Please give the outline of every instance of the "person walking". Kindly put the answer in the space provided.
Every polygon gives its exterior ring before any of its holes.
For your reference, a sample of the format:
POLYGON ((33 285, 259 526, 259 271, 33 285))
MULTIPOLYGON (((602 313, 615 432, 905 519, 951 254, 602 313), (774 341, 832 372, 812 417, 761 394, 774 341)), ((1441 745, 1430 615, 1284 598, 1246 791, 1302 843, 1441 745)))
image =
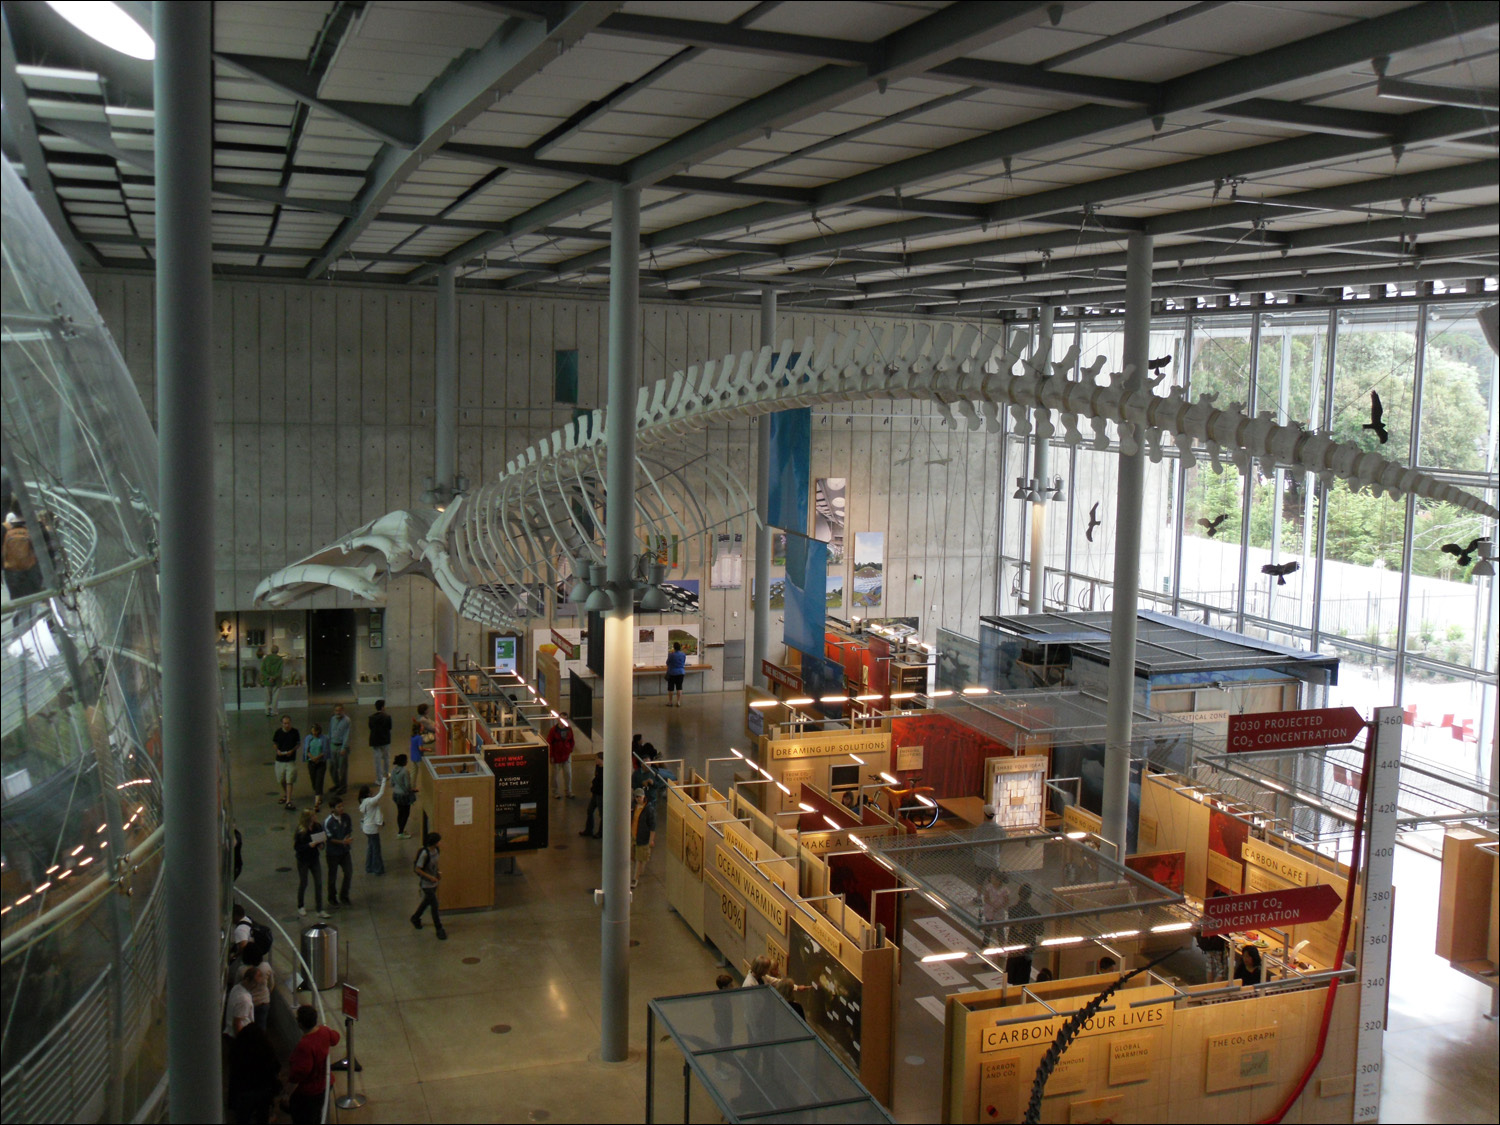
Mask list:
POLYGON ((669 707, 680 707, 682 690, 684 684, 687 658, 680 642, 674 642, 672 648, 666 659, 666 682, 669 707))
POLYGON ((570 760, 575 747, 575 738, 569 722, 559 716, 546 735, 553 777, 552 786, 554 799, 572 798, 572 771, 570 760))
POLYGON ((295 1016, 302 1035, 290 1054, 288 1079, 292 1086, 289 1105, 293 1125, 318 1125, 323 1119, 323 1105, 329 1081, 328 1054, 341 1040, 340 1032, 319 1023, 316 1009, 310 1005, 300 1005, 295 1016))
POLYGON ((424 845, 414 861, 413 869, 418 877, 421 897, 417 911, 409 918, 415 929, 422 929, 422 914, 430 908, 437 940, 447 940, 447 935, 441 921, 438 905, 438 891, 440 880, 439 862, 441 835, 432 831, 424 837, 424 845))
POLYGON ((1005 961, 1005 970, 1008 984, 1025 986, 1030 983, 1033 962, 1032 953, 1041 939, 1041 924, 1028 920, 1039 916, 1037 909, 1031 903, 1032 889, 1030 883, 1022 882, 1017 888, 1015 901, 1009 912, 1010 925, 1007 936, 1009 943, 1027 946, 1025 950, 1010 954, 1005 961))
POLYGON ((375 770, 375 779, 377 783, 384 781, 390 767, 389 751, 392 729, 392 718, 385 710, 385 699, 378 699, 375 704, 375 712, 368 717, 369 738, 375 770))
POLYGON ((595 756, 595 768, 590 787, 590 797, 586 812, 586 823, 579 835, 585 837, 600 838, 602 834, 602 802, 604 782, 603 754, 598 752, 595 756), (598 812, 598 831, 595 830, 595 816, 598 812))
POLYGON ((315 722, 310 725, 310 730, 303 743, 303 758, 308 770, 310 783, 315 796, 313 809, 316 812, 321 810, 328 759, 328 739, 323 735, 321 725, 315 722))
POLYGON ((275 713, 280 690, 283 683, 284 669, 284 658, 280 655, 278 645, 272 644, 269 651, 262 659, 259 671, 260 683, 267 689, 267 706, 266 713, 269 717, 275 713))
POLYGON ((336 704, 329 725, 328 733, 330 766, 332 790, 338 794, 346 793, 348 780, 348 756, 352 722, 346 712, 343 704, 336 704))
POLYGON ((302 810, 293 839, 293 846, 298 874, 298 886, 297 905, 299 917, 306 917, 305 893, 309 879, 313 883, 315 898, 315 907, 318 917, 326 919, 330 915, 324 910, 322 871, 319 858, 319 851, 326 839, 326 834, 316 821, 312 810, 302 810))
POLYGON ((332 800, 332 811, 324 821, 325 843, 328 873, 328 902, 330 906, 350 905, 349 890, 352 874, 351 843, 353 829, 352 818, 345 812, 343 799, 336 796, 332 800), (342 889, 337 886, 337 876, 341 870, 343 874, 342 889))
POLYGON ((397 810, 397 839, 411 839, 410 834, 406 832, 407 822, 419 791, 413 780, 412 768, 408 763, 407 755, 397 755, 394 760, 391 775, 392 798, 397 810))
POLYGON ((385 874, 380 834, 384 821, 380 805, 387 788, 387 779, 381 781, 378 791, 372 794, 369 786, 362 786, 359 791, 359 811, 361 819, 361 828, 367 842, 365 870, 367 874, 380 875, 385 874))
POLYGON ((273 732, 274 764, 276 780, 283 794, 277 802, 291 812, 297 811, 293 805, 293 791, 297 773, 297 756, 302 744, 302 737, 289 716, 283 715, 279 727, 273 732))

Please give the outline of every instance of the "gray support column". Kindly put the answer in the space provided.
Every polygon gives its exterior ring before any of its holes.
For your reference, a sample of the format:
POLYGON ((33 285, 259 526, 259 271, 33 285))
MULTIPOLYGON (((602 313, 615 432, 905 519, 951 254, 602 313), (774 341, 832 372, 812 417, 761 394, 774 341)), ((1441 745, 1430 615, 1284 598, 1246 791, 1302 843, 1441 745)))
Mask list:
POLYGON ((601 936, 602 1010, 601 1060, 623 1062, 629 1054, 629 983, 631 755, 633 712, 633 566, 635 550, 635 424, 639 378, 640 319, 639 312, 639 189, 616 185, 613 192, 606 427, 606 566, 615 606, 605 615, 605 661, 603 681, 604 792, 602 814, 604 907, 601 936))
MULTIPOLYGON (((1123 860, 1126 848, 1129 789, 1129 768, 1135 673, 1138 599, 1145 454, 1140 447, 1134 455, 1119 454, 1113 588, 1102 815, 1102 836, 1116 847, 1116 858, 1123 860)), ((1152 257, 1153 237, 1140 233, 1130 233, 1127 251, 1126 278, 1126 310, 1123 345, 1124 369, 1128 372, 1127 397, 1144 382, 1149 350, 1152 257)))
POLYGON ((177 0, 154 5, 157 220, 156 294, 159 431, 161 637, 165 846, 164 873, 169 1120, 213 1122, 223 1121, 218 997, 222 992, 220 874, 223 866, 218 733, 221 723, 214 642, 214 514, 212 294, 211 282, 212 5, 177 0))
MULTIPOLYGON (((752 683, 759 688, 768 689, 769 685, 762 669, 768 655, 770 628, 770 578, 772 547, 772 531, 767 521, 770 497, 771 449, 771 415, 763 414, 757 418, 756 503, 757 524, 754 581, 752 664, 752 683)), ((768 288, 761 294, 760 347, 776 347, 777 293, 768 288)))
MULTIPOLYGON (((1043 499, 1032 503, 1031 521, 1030 584, 1028 603, 1028 612, 1039 613, 1045 609, 1045 528, 1047 512, 1046 494, 1042 493, 1043 499)), ((1033 478, 1040 485, 1048 480, 1050 473, 1050 442, 1040 434, 1041 420, 1051 414, 1046 407, 1038 407, 1034 412, 1035 422, 1033 442, 1033 478)), ((1054 310, 1050 301, 1043 301, 1039 307, 1036 345, 1032 356, 1041 356, 1042 371, 1050 370, 1054 310)))
MULTIPOLYGON (((450 265, 440 268, 437 279, 435 360, 436 379, 435 384, 434 476, 435 490, 450 503, 454 494, 457 474, 456 461, 458 406, 458 322, 456 292, 456 267, 450 265)), ((447 597, 439 590, 435 595, 434 646, 436 653, 452 662, 457 645, 457 613, 447 597)))

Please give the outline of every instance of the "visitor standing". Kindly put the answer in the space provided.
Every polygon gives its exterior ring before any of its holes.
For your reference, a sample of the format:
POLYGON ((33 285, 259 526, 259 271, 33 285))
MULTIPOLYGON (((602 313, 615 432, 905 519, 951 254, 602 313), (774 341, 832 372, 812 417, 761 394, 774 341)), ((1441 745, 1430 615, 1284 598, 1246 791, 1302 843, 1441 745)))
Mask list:
POLYGON ((586 812, 586 823, 579 835, 585 837, 601 838, 603 819, 602 810, 602 801, 604 784, 603 755, 599 752, 595 757, 595 767, 590 786, 590 797, 586 812), (595 817, 598 812, 598 823, 596 832, 595 817))
POLYGON ((548 732, 547 741, 553 777, 552 786, 554 799, 572 798, 572 772, 570 760, 575 747, 574 734, 567 720, 559 717, 548 732))
POLYGON ((276 644, 272 644, 269 651, 262 659, 259 672, 261 685, 265 687, 267 692, 267 715, 273 715, 276 710, 277 702, 282 685, 285 670, 284 661, 276 644))
POLYGON ((352 874, 351 843, 353 829, 352 818, 345 812, 343 799, 336 796, 332 798, 332 811, 324 822, 325 844, 328 872, 328 901, 330 906, 350 905, 349 890, 352 874), (343 874, 342 888, 338 888, 337 879, 340 870, 343 874))
POLYGON ((684 684, 687 658, 680 642, 674 642, 666 660, 666 682, 668 698, 668 706, 680 707, 682 690, 684 684))
POLYGON ((414 861, 413 868, 418 877, 421 897, 417 911, 409 918, 415 929, 422 929, 422 914, 430 909, 437 939, 446 941, 447 935, 440 918, 438 903, 438 891, 440 880, 439 864, 441 835, 435 831, 424 836, 424 845, 414 861))
POLYGON ((431 707, 426 703, 418 704, 414 721, 420 733, 423 745, 427 746, 435 743, 437 727, 435 722, 429 713, 431 707))
POLYGON ((254 970, 247 965, 236 969, 235 982, 228 995, 225 1009, 224 1036, 233 1039, 245 1026, 254 1026, 254 1006, 250 988, 251 980, 254 970))
POLYGON ((260 1027, 251 1022, 235 1036, 229 1045, 227 1093, 232 1120, 244 1125, 265 1125, 269 1120, 273 1101, 280 1090, 280 1063, 267 1035, 260 1027))
POLYGON ((342 794, 346 791, 348 780, 348 756, 351 733, 351 721, 346 712, 343 704, 336 704, 330 721, 328 735, 332 791, 342 794))
POLYGON ((1021 882, 1016 892, 1015 901, 1010 909, 1008 939, 1011 944, 1024 945, 1025 949, 1009 955, 1005 963, 1007 982, 1012 985, 1025 985, 1031 983, 1032 953, 1041 936, 1041 927, 1039 923, 1022 920, 1038 917, 1038 912, 1031 902, 1032 889, 1029 883, 1021 882))
POLYGON ((394 760, 391 776, 392 797, 397 810, 397 839, 411 839, 410 834, 406 833, 407 822, 419 789, 413 782, 412 767, 409 766, 407 755, 397 755, 394 760))
POLYGON ((375 712, 368 717, 369 738, 375 770, 375 779, 378 784, 384 780, 390 768, 389 751, 392 729, 392 721, 390 716, 385 710, 385 699, 378 699, 375 704, 375 712))
POLYGON ((297 1024, 303 1034, 290 1054, 288 1079, 292 1085, 289 1107, 294 1125, 318 1125, 323 1119, 324 1102, 329 1080, 328 1056, 331 1048, 340 1042, 341 1036, 337 1031, 319 1023, 316 1009, 309 1005, 301 1005, 296 1012, 297 1024))
POLYGON ((282 793, 277 803, 286 807, 287 811, 295 811, 293 804, 293 791, 297 773, 297 755, 302 745, 302 735, 293 725, 289 716, 283 715, 279 726, 272 734, 275 776, 282 793))
POLYGON ((359 809, 361 820, 361 828, 367 842, 365 870, 367 874, 380 875, 385 874, 380 833, 383 826, 383 812, 380 805, 386 790, 386 780, 382 780, 378 791, 372 794, 369 786, 362 786, 359 791, 359 809))
POLYGON ((634 863, 631 884, 632 889, 636 887, 649 860, 654 843, 656 830, 656 811, 654 802, 648 801, 644 791, 636 788, 633 792, 634 810, 632 825, 632 859, 634 863))
POLYGON ((250 971, 243 977, 252 997, 254 1023, 263 1031, 267 1030, 269 1015, 271 995, 275 985, 275 974, 261 949, 253 943, 244 954, 243 963, 250 971))
POLYGON ((310 730, 303 743, 303 758, 308 770, 310 783, 315 796, 314 807, 315 812, 321 809, 328 759, 328 741, 319 724, 315 722, 310 725, 310 730))
POLYGON ((316 912, 320 918, 328 918, 323 902, 323 883, 319 852, 326 839, 326 834, 315 820, 312 810, 304 810, 300 815, 298 825, 293 837, 293 846, 298 874, 298 886, 297 903, 299 917, 305 916, 305 891, 310 878, 314 886, 316 912))

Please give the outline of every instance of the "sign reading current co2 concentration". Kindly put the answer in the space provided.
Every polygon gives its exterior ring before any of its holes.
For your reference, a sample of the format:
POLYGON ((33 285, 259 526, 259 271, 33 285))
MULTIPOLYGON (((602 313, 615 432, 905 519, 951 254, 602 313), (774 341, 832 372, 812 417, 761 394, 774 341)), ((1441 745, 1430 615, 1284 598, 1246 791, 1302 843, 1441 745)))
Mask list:
POLYGON ((1345 744, 1366 728, 1365 721, 1353 707, 1336 708, 1238 715, 1231 715, 1228 720, 1226 747, 1229 752, 1245 752, 1294 749, 1312 746, 1345 744))

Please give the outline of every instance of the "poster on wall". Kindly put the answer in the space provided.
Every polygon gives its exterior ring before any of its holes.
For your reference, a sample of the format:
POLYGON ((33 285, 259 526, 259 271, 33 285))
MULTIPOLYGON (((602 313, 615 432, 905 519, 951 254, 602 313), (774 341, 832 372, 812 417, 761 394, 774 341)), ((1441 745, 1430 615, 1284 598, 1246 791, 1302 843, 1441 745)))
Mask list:
POLYGON ((1242 820, 1217 809, 1211 809, 1209 816, 1207 878, 1207 889, 1210 896, 1216 889, 1232 895, 1243 891, 1243 847, 1249 835, 1249 826, 1242 820))
POLYGON ((492 634, 493 642, 492 667, 497 674, 515 674, 518 670, 520 639, 512 634, 492 634))
POLYGON ((665 667, 667 655, 673 644, 681 644, 689 664, 698 663, 698 655, 701 643, 699 626, 680 624, 672 625, 637 626, 633 650, 633 666, 638 667, 665 667))
POLYGON ((826 544, 804 536, 789 536, 787 570, 784 600, 784 641, 786 645, 803 653, 821 656, 824 649, 824 632, 826 613, 828 548, 826 544))
POLYGON ((883 566, 884 532, 857 532, 855 536, 853 596, 852 607, 857 610, 881 607, 883 601, 883 566))
POLYGON ((744 573, 744 536, 740 533, 718 533, 715 540, 715 554, 710 573, 710 585, 712 589, 739 589, 743 587, 744 573))
POLYGON ((671 579, 662 583, 661 589, 669 605, 661 612, 697 615, 700 611, 700 579, 671 579))
POLYGON ((844 602, 844 591, 845 583, 843 573, 828 575, 826 579, 826 609, 842 613, 844 602))
MULTIPOLYGON (((786 588, 786 576, 773 574, 770 582, 769 607, 773 610, 779 610, 785 608, 786 588)), ((756 591, 755 581, 752 575, 751 584, 751 600, 753 605, 756 591)))
POLYGON ((861 1065, 862 1009, 862 984, 854 974, 828 950, 824 949, 800 923, 794 919, 789 946, 787 974, 792 980, 813 986, 813 993, 800 995, 807 1021, 857 1073, 861 1065))
POLYGON ((830 566, 842 565, 844 554, 845 526, 847 506, 847 478, 818 478, 814 485, 814 522, 813 537, 828 544, 830 566))
POLYGON ((1177 894, 1184 893, 1186 878, 1186 852, 1181 850, 1156 852, 1127 856, 1125 866, 1177 894))

